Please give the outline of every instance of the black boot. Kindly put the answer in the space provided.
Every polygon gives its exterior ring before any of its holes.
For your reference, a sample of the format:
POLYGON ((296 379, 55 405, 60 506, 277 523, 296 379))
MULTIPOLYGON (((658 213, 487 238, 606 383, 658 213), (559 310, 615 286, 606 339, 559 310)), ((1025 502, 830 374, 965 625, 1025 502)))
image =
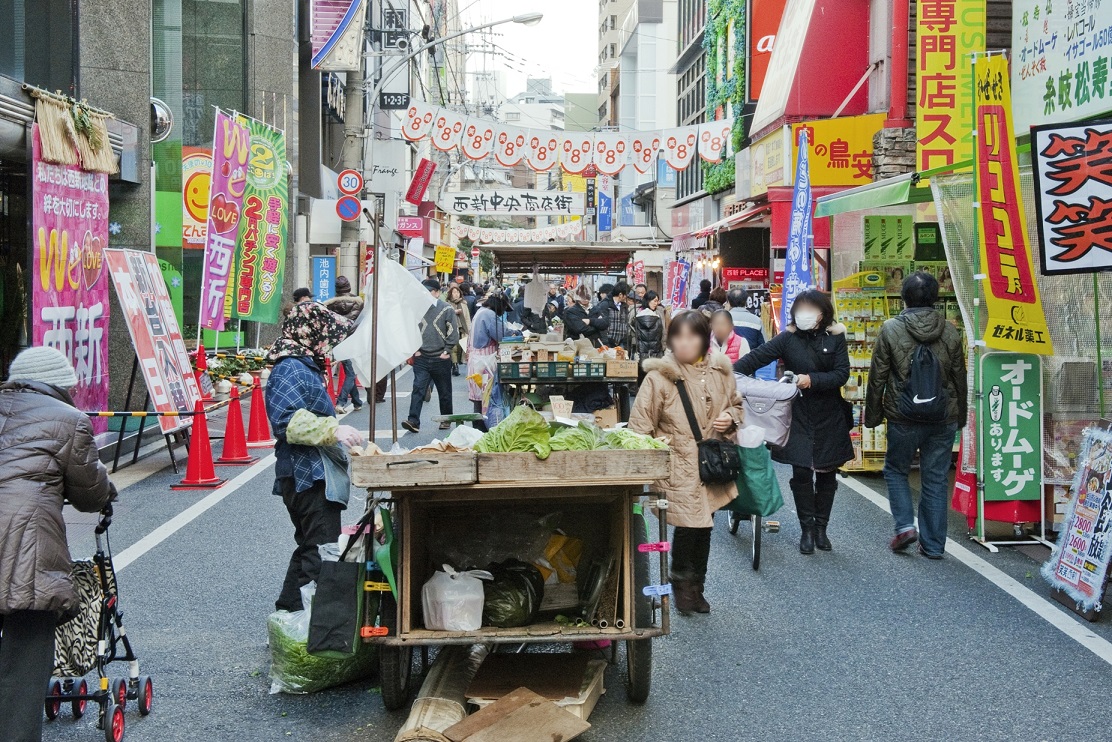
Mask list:
POLYGON ((702 614, 709 614, 711 611, 711 606, 704 596, 705 584, 700 581, 694 583, 695 602, 694 607, 694 612, 702 614))
POLYGON ((460 372, 458 363, 453 363, 452 366, 452 375, 457 377, 460 376, 460 372))
POLYGON ((815 527, 816 495, 813 471, 809 468, 794 466, 793 475, 789 483, 792 491, 802 532, 800 543, 800 554, 813 554, 815 546, 815 527))
POLYGON ((815 544, 818 549, 825 551, 832 551, 832 546, 826 532, 830 517, 837 487, 837 472, 822 472, 816 474, 815 483, 815 523, 816 527, 815 544))
POLYGON ((801 554, 808 555, 813 554, 815 549, 815 539, 816 531, 813 518, 801 522, 801 527, 802 531, 799 548, 801 554))
POLYGON ((832 551, 832 545, 827 535, 827 526, 816 523, 814 539, 816 549, 826 551, 832 551))
POLYGON ((690 580, 673 578, 671 582, 672 586, 672 596, 676 610, 682 615, 688 616, 697 611, 697 598, 698 594, 694 582, 690 580))

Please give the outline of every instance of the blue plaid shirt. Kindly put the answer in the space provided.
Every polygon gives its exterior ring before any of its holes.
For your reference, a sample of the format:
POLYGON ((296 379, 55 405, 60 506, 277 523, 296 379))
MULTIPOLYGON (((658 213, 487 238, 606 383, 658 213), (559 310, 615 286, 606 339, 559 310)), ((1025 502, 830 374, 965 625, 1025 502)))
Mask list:
POLYGON ((279 359, 268 380, 265 395, 265 404, 272 431, 277 441, 275 448, 276 457, 274 494, 281 495, 288 491, 288 480, 292 479, 295 492, 303 492, 312 487, 315 482, 325 480, 324 465, 321 454, 315 446, 291 445, 286 440, 286 428, 294 413, 303 408, 319 416, 336 416, 336 410, 325 388, 322 371, 311 358, 303 357, 288 357, 279 359))

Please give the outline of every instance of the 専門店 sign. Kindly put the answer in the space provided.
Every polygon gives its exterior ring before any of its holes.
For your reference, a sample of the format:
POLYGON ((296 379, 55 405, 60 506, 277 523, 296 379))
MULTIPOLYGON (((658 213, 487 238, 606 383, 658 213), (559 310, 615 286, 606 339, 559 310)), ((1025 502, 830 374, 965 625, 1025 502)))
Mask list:
POLYGON ((1021 500, 1040 500, 1042 484, 1042 384, 1041 361, 1037 354, 995 353, 982 355, 979 368, 981 395, 977 418, 980 434, 979 460, 980 476, 986 501, 1021 500))
POLYGON ((1112 111, 1112 80, 1109 76, 1112 53, 1112 3, 1057 0, 1015 0, 1012 4, 1012 49, 1011 72, 1013 84, 1013 107, 1016 129, 1023 132, 1033 125, 1075 121, 1112 111))
POLYGON ((1112 432, 1088 427, 1083 435, 1072 488, 1072 497, 1057 542, 1049 559, 1042 567, 1042 574, 1052 586, 1059 588, 1080 604, 1083 610, 1094 610, 1102 602, 1112 548, 1112 432))
POLYGON ((443 194, 440 206, 447 212, 451 214, 503 215, 581 215, 585 213, 585 197, 583 192, 569 192, 514 189, 469 191, 443 194))
POLYGON ((976 191, 973 197, 977 222, 978 245, 987 318, 983 339, 988 347, 999 350, 1053 354, 1053 348, 1035 278, 1019 182, 1015 143, 1010 118, 1011 111, 1007 62, 1003 55, 978 58, 974 66, 976 110, 976 155, 974 164, 976 191))
POLYGON ((793 158, 798 156, 798 139, 800 130, 807 129, 810 146, 810 182, 812 186, 855 186, 873 182, 873 136, 884 127, 886 114, 869 115, 812 121, 792 125, 793 158))
POLYGON ((973 79, 970 56, 972 52, 984 52, 986 41, 986 0, 930 0, 919 2, 916 15, 916 140, 916 170, 921 171, 966 161, 973 157, 971 116, 973 108, 973 79))
POLYGON ((1035 196, 1042 253, 1041 269, 1044 274, 1057 274, 1094 272, 1112 269, 1112 120, 1079 125, 1038 127, 1032 130, 1032 152, 1035 177, 1035 196))

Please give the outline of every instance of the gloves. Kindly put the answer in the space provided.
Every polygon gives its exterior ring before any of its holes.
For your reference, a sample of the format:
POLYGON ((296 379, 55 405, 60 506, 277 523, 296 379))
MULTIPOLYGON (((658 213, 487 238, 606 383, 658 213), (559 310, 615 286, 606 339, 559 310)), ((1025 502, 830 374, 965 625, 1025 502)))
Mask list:
POLYGON ((341 424, 336 427, 335 432, 335 436, 338 442, 350 448, 362 444, 363 438, 360 432, 351 426, 341 424))

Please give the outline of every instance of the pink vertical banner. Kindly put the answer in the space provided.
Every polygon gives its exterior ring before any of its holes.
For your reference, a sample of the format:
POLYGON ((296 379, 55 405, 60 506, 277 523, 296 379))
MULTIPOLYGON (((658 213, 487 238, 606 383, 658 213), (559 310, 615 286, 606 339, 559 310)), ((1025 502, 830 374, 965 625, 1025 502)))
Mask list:
POLYGON ((221 110, 216 112, 212 170, 199 315, 200 328, 222 331, 225 321, 225 306, 234 266, 239 223, 246 180, 250 143, 249 129, 221 110))
MULTIPOLYGON (((104 268, 104 250, 108 243, 108 175, 101 173, 86 172, 77 167, 42 162, 38 124, 33 126, 32 178, 33 345, 54 347, 64 353, 74 366, 78 383, 71 396, 78 408, 87 411, 107 410, 109 375, 107 361, 107 336, 109 317, 109 278, 104 268)), ((105 432, 107 420, 93 419, 94 431, 105 432)))

